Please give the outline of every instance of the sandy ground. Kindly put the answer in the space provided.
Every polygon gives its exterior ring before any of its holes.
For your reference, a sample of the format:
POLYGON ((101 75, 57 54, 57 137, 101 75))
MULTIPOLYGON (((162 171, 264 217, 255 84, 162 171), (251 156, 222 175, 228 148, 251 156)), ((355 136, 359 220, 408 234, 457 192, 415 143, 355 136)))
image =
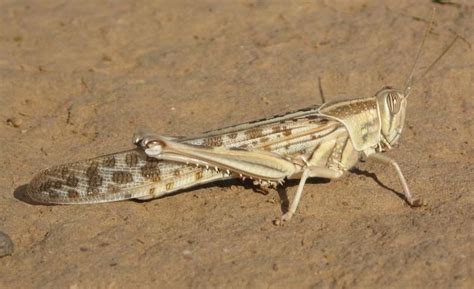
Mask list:
MULTIPOLYGON (((289 5, 273 1, 0 1, 0 146, 0 230, 9 235, 16 246, 12 255, 0 258, 0 288, 122 288, 130 286, 153 288, 472 288, 474 281, 474 242, 473 52, 468 43, 474 44, 473 2, 458 0, 443 5, 425 1, 296 1, 289 5), (414 193, 428 202, 424 208, 411 209, 395 193, 401 190, 393 170, 372 162, 361 163, 355 171, 334 182, 315 180, 308 184, 297 216, 283 227, 274 226, 271 221, 282 213, 282 201, 276 190, 264 195, 256 192, 250 183, 220 182, 149 202, 128 201, 98 205, 72 206, 31 205, 22 198, 26 185, 37 172, 50 166, 131 148, 131 136, 139 128, 170 135, 196 135, 201 131, 269 116, 321 102, 318 77, 327 101, 372 95, 385 85, 403 86, 433 7, 437 8, 436 27, 428 39, 417 74, 431 62, 454 37, 453 31, 464 37, 415 88, 410 98, 406 127, 399 147, 388 154, 398 160, 414 193)), ((287 186, 290 200, 297 186, 291 181, 287 186)))

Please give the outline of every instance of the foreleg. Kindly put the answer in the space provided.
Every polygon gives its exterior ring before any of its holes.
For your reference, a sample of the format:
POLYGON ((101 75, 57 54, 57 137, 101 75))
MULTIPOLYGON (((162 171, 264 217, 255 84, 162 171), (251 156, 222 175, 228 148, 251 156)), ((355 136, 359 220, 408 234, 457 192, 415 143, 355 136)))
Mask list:
POLYGON ((406 180, 397 162, 394 160, 384 155, 380 154, 373 154, 368 157, 392 166, 398 174, 399 180, 403 188, 403 193, 409 205, 415 207, 421 206, 422 202, 418 198, 414 198, 412 194, 411 193, 406 180))

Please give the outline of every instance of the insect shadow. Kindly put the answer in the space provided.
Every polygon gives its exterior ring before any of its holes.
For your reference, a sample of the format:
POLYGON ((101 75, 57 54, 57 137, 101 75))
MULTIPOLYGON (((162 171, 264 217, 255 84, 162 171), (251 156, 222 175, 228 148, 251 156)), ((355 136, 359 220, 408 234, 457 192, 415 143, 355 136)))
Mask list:
POLYGON ((389 187, 386 185, 381 181, 380 180, 375 173, 360 169, 356 167, 355 167, 348 170, 352 173, 357 174, 355 175, 360 175, 371 178, 372 179, 381 187, 392 192, 398 196, 400 198, 406 201, 407 201, 405 195, 402 193, 395 191, 393 188, 389 187))
MULTIPOLYGON (((152 199, 148 200, 132 199, 132 201, 140 203, 148 202, 154 200, 176 196, 176 195, 196 191, 201 189, 216 188, 214 187, 224 188, 228 188, 232 186, 239 186, 244 188, 242 189, 252 190, 256 193, 267 195, 273 191, 277 192, 280 200, 281 206, 281 210, 284 214, 288 211, 290 203, 288 196, 288 189, 296 186, 299 184, 299 180, 295 179, 286 180, 283 186, 280 185, 275 188, 262 188, 261 186, 253 184, 253 181, 249 179, 243 181, 238 179, 227 179, 229 180, 224 180, 212 182, 207 184, 203 184, 180 190, 152 199)), ((308 184, 321 184, 330 182, 330 179, 316 178, 312 178, 307 181, 308 184)))

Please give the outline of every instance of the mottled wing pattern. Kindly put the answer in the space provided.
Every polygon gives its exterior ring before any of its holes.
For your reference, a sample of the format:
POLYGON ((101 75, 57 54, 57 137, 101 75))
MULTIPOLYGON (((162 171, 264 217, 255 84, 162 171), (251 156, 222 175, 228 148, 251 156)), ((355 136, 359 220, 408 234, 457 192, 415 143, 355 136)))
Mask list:
POLYGON ((166 161, 166 162, 147 157, 141 150, 136 149, 91 159, 53 167, 42 172, 33 179, 28 186, 27 193, 33 200, 44 203, 67 204, 98 203, 115 201, 134 198, 145 198, 150 195, 159 195, 159 191, 169 192, 187 187, 191 183, 197 183, 209 180, 223 178, 222 174, 214 171, 203 172, 203 169, 188 165, 166 161))

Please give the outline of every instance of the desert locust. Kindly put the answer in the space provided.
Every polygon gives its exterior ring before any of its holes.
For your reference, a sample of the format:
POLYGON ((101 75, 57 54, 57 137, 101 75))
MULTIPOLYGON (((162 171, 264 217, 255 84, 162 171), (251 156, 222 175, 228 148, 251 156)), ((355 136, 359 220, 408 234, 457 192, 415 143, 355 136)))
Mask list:
MULTIPOLYGON (((420 206, 420 201, 412 195, 397 162, 382 153, 391 149, 398 141, 404 126, 408 98, 414 82, 414 72, 424 43, 430 29, 428 28, 420 45, 410 74, 403 89, 385 87, 370 97, 333 102, 309 107, 281 115, 210 131, 194 138, 185 138, 148 134, 141 134, 134 137, 135 149, 50 168, 38 174, 28 186, 27 193, 33 200, 43 203, 66 204, 85 204, 107 202, 129 199, 152 199, 180 190, 201 184, 224 179, 249 178, 261 186, 276 186, 288 178, 300 178, 293 202, 281 220, 286 221, 296 212, 307 178, 312 177, 335 179, 339 178, 362 158, 378 160, 391 166, 398 175, 405 199, 412 206, 420 206)), ((439 60, 454 43, 456 38, 425 71, 422 76, 439 60)))

